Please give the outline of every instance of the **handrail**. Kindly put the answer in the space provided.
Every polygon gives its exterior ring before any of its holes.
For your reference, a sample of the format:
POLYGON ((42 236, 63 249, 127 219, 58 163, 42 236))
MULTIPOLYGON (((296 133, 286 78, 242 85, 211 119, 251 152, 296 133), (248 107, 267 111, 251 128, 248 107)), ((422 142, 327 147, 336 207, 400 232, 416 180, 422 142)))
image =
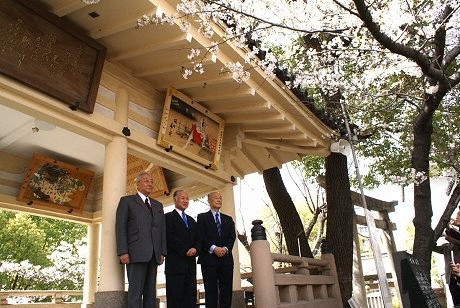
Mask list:
MULTIPOLYGON (((47 302, 46 304, 58 304, 65 303, 64 298, 66 296, 83 296, 83 290, 0 290, 0 306, 5 305, 9 305, 7 299, 10 297, 51 297, 51 302, 47 302)), ((245 272, 241 274, 242 280, 251 279, 252 277, 252 272, 245 272)), ((157 284, 157 289, 165 289, 166 286, 165 283, 157 284)), ((197 279, 197 285, 203 284, 203 279, 197 279)), ((252 286, 243 288, 244 289, 252 292, 252 286)), ((165 300, 165 296, 159 296, 160 300, 165 300)), ((83 301, 75 301, 74 303, 80 303, 83 301)), ((205 292, 200 292, 201 297, 205 292)), ((23 305, 27 305, 27 303, 23 303, 23 305)))
POLYGON ((343 308, 334 257, 327 249, 326 245, 322 250, 321 259, 316 259, 270 252, 270 245, 266 238, 265 229, 262 225, 262 221, 257 220, 252 222, 254 226, 251 230, 252 240, 250 247, 251 262, 253 274, 252 279, 256 308, 278 308, 282 307, 287 308, 311 307, 322 308, 343 308), (287 267, 274 268, 274 263, 279 262, 288 263, 287 267))
POLYGON ((7 302, 8 297, 12 297, 16 296, 21 297, 39 297, 37 296, 51 297, 52 303, 59 304, 64 302, 63 296, 83 296, 83 290, 2 290, 0 293, 0 305, 8 305, 8 300, 7 302))

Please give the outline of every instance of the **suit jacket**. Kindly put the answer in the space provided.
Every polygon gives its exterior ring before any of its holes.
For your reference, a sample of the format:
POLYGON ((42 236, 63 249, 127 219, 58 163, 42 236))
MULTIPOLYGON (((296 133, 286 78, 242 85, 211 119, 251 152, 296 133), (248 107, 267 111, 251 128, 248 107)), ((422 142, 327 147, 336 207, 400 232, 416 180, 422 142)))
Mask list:
POLYGON ((167 248, 167 256, 165 260, 165 274, 196 274, 196 257, 189 257, 185 255, 190 248, 195 248, 199 253, 199 240, 196 222, 191 216, 187 215, 187 217, 189 228, 187 229, 185 224, 178 212, 175 210, 165 214, 166 226, 167 248))
POLYGON ((436 247, 435 247, 434 251, 439 252, 437 253, 442 253, 444 257, 445 267, 445 276, 446 284, 449 285, 451 280, 452 272, 450 265, 451 262, 453 261, 456 263, 460 262, 460 248, 459 246, 449 242, 436 247), (453 259, 452 261, 451 251, 453 251, 454 257, 454 261, 453 259))
POLYGON ((231 216, 220 213, 221 227, 221 235, 219 235, 213 214, 211 210, 209 211, 198 215, 197 219, 197 223, 201 239, 201 250, 199 254, 198 261, 202 266, 224 264, 233 264, 232 250, 236 237, 235 224, 231 216), (209 249, 213 244, 220 247, 224 246, 228 248, 228 254, 221 258, 219 258, 214 254, 209 254, 209 249))
POLYGON ((166 256, 167 251, 166 244, 166 236, 165 219, 163 209, 163 205, 159 202, 149 197, 152 209, 152 214, 139 195, 137 194, 122 197, 119 202, 116 214, 116 231, 117 253, 119 255, 129 253, 131 263, 144 262, 148 262, 154 257, 159 265, 161 262, 161 255, 166 256))

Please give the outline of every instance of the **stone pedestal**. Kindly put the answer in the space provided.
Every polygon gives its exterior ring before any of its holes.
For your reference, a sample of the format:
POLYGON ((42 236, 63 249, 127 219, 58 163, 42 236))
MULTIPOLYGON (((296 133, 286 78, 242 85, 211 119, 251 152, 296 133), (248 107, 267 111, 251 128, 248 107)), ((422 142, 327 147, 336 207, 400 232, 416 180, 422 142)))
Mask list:
POLYGON ((94 308, 124 308, 128 307, 127 296, 127 292, 125 291, 106 291, 102 292, 96 292, 95 295, 95 301, 94 308))
POLYGON ((244 291, 242 290, 234 290, 232 294, 232 308, 246 308, 246 305, 244 295, 244 291))

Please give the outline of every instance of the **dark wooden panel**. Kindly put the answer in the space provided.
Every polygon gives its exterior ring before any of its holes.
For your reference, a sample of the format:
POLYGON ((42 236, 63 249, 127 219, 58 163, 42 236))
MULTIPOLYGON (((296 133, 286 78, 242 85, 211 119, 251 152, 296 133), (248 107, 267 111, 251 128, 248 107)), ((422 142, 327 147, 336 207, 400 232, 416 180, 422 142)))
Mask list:
POLYGON ((56 16, 36 6, 35 1, 31 0, 0 0, 0 72, 43 92, 61 100, 69 105, 77 105, 79 109, 92 113, 94 106, 103 66, 106 48, 94 40, 80 33, 69 24, 56 16))

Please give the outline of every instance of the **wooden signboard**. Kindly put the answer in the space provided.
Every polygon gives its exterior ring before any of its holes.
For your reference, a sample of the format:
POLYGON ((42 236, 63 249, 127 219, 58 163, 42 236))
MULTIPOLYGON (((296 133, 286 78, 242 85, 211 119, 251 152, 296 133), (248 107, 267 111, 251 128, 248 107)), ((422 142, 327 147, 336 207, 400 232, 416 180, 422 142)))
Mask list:
POLYGON ((34 0, 1 0, 0 5, 0 72, 29 86, 43 92, 79 109, 92 113, 94 108, 106 52, 106 48, 91 38, 81 34, 62 19, 38 7, 34 0))
POLYGON ((74 211, 81 212, 84 207, 88 191, 94 175, 92 171, 84 169, 40 155, 34 154, 27 173, 20 190, 17 200, 26 202, 32 206, 36 204, 60 209, 64 209, 70 212, 74 211))
POLYGON ((218 169, 219 161, 222 150, 222 146, 224 126, 225 121, 185 95, 172 88, 169 88, 166 96, 158 139, 158 144, 162 146, 168 151, 176 152, 202 164, 207 168, 218 169))
POLYGON ((410 254, 404 251, 394 252, 393 256, 397 278, 399 283, 402 302, 404 308, 441 308, 441 306, 433 291, 430 281, 423 271, 418 259, 417 259, 410 254))

